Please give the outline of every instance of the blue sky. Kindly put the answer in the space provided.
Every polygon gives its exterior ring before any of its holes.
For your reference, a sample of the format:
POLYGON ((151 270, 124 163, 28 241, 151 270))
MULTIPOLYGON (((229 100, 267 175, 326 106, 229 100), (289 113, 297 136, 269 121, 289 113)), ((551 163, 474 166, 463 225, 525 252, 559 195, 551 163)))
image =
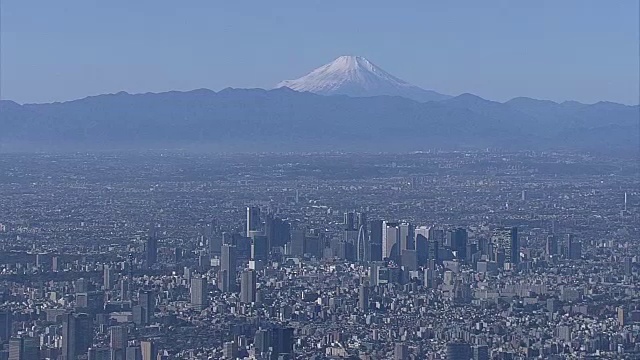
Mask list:
POLYGON ((298 0, 267 1, 63 0, 1 0, 1 98, 25 102, 60 101, 119 91, 137 92, 235 87, 271 87, 281 80, 296 78, 340 55, 362 55, 394 75, 422 87, 453 95, 470 92, 488 99, 503 101, 520 95, 557 101, 574 100, 590 103, 602 100, 637 104, 639 96, 639 0, 610 0, 462 1, 370 1, 298 0))

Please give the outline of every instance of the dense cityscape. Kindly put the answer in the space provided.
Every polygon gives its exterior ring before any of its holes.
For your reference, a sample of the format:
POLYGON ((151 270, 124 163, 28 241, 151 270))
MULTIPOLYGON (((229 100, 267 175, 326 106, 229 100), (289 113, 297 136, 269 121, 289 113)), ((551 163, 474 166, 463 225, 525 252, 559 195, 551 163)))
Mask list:
POLYGON ((173 152, 65 154, 1 154, 0 168, 0 360, 299 359, 640 359, 640 304, 639 269, 640 202, 638 164, 633 159, 561 152, 502 152, 490 150, 396 154, 289 154, 213 155, 173 152))

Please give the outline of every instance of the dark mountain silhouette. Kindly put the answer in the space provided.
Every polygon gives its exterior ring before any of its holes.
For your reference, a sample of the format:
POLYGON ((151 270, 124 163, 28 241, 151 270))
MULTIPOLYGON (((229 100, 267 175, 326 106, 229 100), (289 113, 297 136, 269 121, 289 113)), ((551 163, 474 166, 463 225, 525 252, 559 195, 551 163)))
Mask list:
POLYGON ((297 92, 285 87, 272 90, 252 89, 227 89, 217 92, 205 89, 181 92, 134 94, 121 93, 95 96, 62 103, 20 105, 11 101, 0 101, 0 143, 3 150, 50 150, 196 148, 224 151, 408 151, 438 148, 457 149, 493 147, 507 149, 560 149, 616 151, 637 148, 639 107, 604 102, 591 105, 553 102, 519 98, 503 103, 489 101, 470 94, 465 94, 438 102, 419 102, 400 97, 384 96, 373 97, 323 96, 305 92, 297 92))

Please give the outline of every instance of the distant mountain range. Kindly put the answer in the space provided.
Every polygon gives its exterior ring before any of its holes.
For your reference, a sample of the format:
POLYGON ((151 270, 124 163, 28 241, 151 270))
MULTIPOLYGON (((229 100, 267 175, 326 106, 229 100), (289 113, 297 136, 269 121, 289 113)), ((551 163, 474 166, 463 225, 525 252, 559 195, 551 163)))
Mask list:
POLYGON ((575 102, 558 103, 527 98, 516 98, 504 103, 494 102, 469 94, 451 97, 415 87, 392 76, 362 58, 343 57, 300 79, 281 83, 299 90, 281 87, 272 90, 252 89, 226 89, 219 92, 203 89, 184 92, 133 94, 121 93, 95 96, 62 103, 20 105, 11 101, 0 101, 0 151, 27 151, 125 149, 168 149, 182 148, 211 151, 364 151, 383 152, 424 150, 437 148, 450 149, 494 148, 543 150, 554 149, 603 151, 638 151, 640 107, 604 102, 588 105, 575 102), (431 97, 438 101, 423 101, 431 97), (329 74, 324 79, 319 73, 329 74))

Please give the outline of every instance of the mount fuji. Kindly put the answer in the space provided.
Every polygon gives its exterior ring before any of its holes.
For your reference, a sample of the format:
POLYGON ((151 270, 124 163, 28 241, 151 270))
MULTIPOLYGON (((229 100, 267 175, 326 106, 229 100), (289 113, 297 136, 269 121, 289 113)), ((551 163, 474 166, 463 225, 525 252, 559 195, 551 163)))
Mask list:
POLYGON ((345 95, 353 97, 390 96, 398 96, 422 102, 444 100, 451 97, 430 90, 426 90, 411 84, 392 75, 363 57, 357 56, 340 56, 335 60, 316 69, 304 76, 294 80, 286 80, 279 83, 276 88, 285 87, 301 92, 309 92, 322 95, 345 95))

